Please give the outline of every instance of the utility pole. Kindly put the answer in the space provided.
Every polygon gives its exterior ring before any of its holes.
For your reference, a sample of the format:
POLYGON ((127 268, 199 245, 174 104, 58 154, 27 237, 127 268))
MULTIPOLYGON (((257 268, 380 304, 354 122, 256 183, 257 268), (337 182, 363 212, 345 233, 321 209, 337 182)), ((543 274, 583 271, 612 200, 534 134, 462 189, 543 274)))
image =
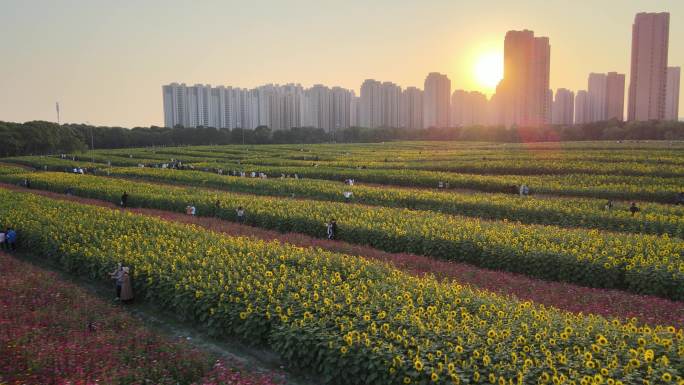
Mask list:
POLYGON ((60 109, 59 102, 56 102, 56 108, 57 120, 58 126, 60 123, 60 109))

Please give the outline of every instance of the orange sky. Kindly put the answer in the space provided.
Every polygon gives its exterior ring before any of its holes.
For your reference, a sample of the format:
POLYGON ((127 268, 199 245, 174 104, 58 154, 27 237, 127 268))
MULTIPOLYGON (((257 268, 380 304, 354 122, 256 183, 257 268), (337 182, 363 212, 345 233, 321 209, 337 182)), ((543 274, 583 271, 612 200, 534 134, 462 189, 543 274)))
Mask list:
MULTIPOLYGON (((365 1, 292 0, 212 1, 192 2, 167 0, 113 2, 98 0, 66 0, 58 2, 30 2, 19 0, 6 0, 0 3, 0 36, 3 59, 0 64, 0 121, 55 120, 54 101, 61 101, 63 121, 125 126, 163 124, 161 85, 175 81, 252 87, 266 83, 298 82, 305 86, 319 83, 358 90, 363 79, 373 78, 421 88, 426 74, 431 71, 446 72, 452 81, 452 89, 483 90, 473 76, 474 61, 484 52, 501 51, 506 30, 531 28, 538 35, 551 38, 551 88, 586 89, 588 72, 629 72, 631 24, 638 11, 667 11, 671 13, 669 65, 684 65, 684 1, 558 1, 486 1, 470 2, 426 0, 422 1, 385 0, 365 1)), ((684 98, 681 98, 680 115, 684 115, 684 98)))

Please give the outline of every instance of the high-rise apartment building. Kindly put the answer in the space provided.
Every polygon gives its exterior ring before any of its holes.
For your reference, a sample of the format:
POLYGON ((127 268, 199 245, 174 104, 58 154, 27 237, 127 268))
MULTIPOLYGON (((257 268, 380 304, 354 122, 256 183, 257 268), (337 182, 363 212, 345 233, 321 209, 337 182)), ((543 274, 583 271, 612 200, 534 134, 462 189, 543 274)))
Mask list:
POLYGON ((381 98, 381 112, 382 118, 381 122, 383 127, 400 127, 401 96, 402 92, 401 87, 391 82, 383 82, 381 86, 382 91, 381 98))
POLYGON ((423 128, 423 91, 415 87, 408 87, 402 92, 401 109, 401 125, 399 126, 412 129, 418 129, 423 128))
POLYGON ((382 123, 382 109, 381 105, 382 97, 382 86, 381 82, 371 79, 367 79, 362 83, 360 91, 360 109, 360 124, 362 127, 373 128, 381 127, 382 123))
POLYGON ((600 73, 590 73, 588 80, 588 94, 589 114, 586 122, 583 123, 602 121, 613 119, 624 120, 624 105, 625 75, 614 72, 610 72, 606 74, 600 73))
POLYGON ((668 67, 667 71, 666 94, 666 101, 665 118, 666 120, 677 121, 679 118, 679 113, 678 109, 679 105, 680 85, 680 67, 668 67))
POLYGON ((451 121, 450 125, 453 127, 464 127, 487 124, 487 97, 483 93, 477 92, 470 92, 462 90, 455 90, 452 95, 451 100, 451 110, 450 117, 451 121))
POLYGON ((605 74, 601 73, 590 73, 588 80, 588 95, 589 113, 588 122, 594 122, 606 120, 607 106, 606 107, 607 95, 607 78, 605 74))
POLYGON ((625 75, 614 72, 608 72, 606 75, 606 114, 605 118, 609 120, 611 119, 624 120, 625 83, 625 75))
POLYGON ((572 125, 574 122, 574 92, 564 88, 559 88, 556 92, 552 108, 552 124, 561 125, 572 125))
POLYGON ((309 89, 305 89, 299 84, 276 85, 270 84, 251 89, 244 89, 220 86, 212 88, 208 85, 197 85, 188 87, 184 84, 173 83, 162 87, 165 127, 179 126, 190 127, 242 128, 253 129, 259 126, 266 126, 274 130, 288 129, 294 127, 313 127, 322 128, 328 131, 350 127, 353 119, 357 119, 358 102, 352 107, 354 92, 338 87, 329 88, 322 85, 316 85, 309 89))
POLYGON ((189 125, 189 121, 186 109, 187 109, 187 88, 185 84, 172 83, 172 84, 163 86, 162 89, 163 97, 164 119, 164 123, 165 127, 172 127, 181 126, 185 127, 189 125))
POLYGON ((424 82, 423 103, 423 128, 436 127, 448 127, 449 122, 451 87, 451 81, 446 75, 434 72, 428 74, 424 82))
POLYGON ((497 89, 497 102, 500 111, 501 123, 508 127, 514 126, 538 127, 548 123, 550 106, 548 97, 549 89, 550 61, 550 46, 548 37, 535 37, 533 31, 507 31, 504 44, 504 77, 497 89))
POLYGON ((352 96, 350 102, 350 127, 361 127, 360 118, 360 97, 356 96, 352 91, 352 96))
POLYGON ((665 105, 666 77, 668 58, 669 30, 669 13, 637 13, 632 30, 632 45, 628 113, 628 121, 643 121, 655 119, 659 120, 665 118, 665 105))
POLYGON ((352 98, 355 97, 354 92, 340 87, 333 87, 331 91, 332 95, 331 128, 334 131, 351 127, 351 110, 352 98))
POLYGON ((589 115, 589 101, 588 92, 584 90, 580 90, 576 92, 575 103, 575 115, 574 124, 584 124, 590 122, 589 115))

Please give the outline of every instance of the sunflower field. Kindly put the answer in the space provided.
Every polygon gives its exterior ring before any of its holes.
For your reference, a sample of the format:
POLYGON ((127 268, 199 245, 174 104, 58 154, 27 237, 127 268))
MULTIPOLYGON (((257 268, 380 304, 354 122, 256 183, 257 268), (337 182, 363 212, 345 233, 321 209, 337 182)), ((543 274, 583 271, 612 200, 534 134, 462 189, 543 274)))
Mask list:
POLYGON ((116 262, 123 261, 131 267, 137 293, 202 325, 217 335, 237 335, 252 343, 272 347, 293 368, 302 368, 320 374, 321 382, 339 384, 444 384, 477 383, 502 384, 638 384, 683 383, 684 332, 672 326, 650 326, 591 315, 567 313, 449 282, 440 282, 430 277, 414 277, 383 264, 317 249, 295 247, 274 242, 257 242, 249 238, 229 237, 185 225, 179 225, 125 212, 57 201, 30 194, 0 190, 0 219, 20 231, 19 245, 48 256, 71 272, 103 280, 116 262))

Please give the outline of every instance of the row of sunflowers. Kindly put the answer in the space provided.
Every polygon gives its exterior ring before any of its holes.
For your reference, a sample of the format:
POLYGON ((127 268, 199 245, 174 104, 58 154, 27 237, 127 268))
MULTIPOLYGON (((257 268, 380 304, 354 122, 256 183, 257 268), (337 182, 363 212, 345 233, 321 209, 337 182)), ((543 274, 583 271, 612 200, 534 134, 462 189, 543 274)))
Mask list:
POLYGON ((128 205, 182 212, 190 204, 196 207, 198 215, 213 216, 237 222, 236 208, 241 207, 246 211, 246 224, 286 232, 297 232, 322 238, 326 236, 325 223, 334 217, 338 224, 338 239, 365 245, 392 252, 404 252, 463 262, 487 268, 510 271, 548 280, 571 282, 587 286, 622 289, 641 294, 650 294, 676 300, 684 300, 684 240, 664 236, 603 232, 595 230, 561 228, 556 226, 526 225, 501 221, 488 221, 433 212, 309 200, 287 199, 213 191, 194 187, 184 188, 87 175, 74 175, 63 173, 31 173, 0 176, 0 180, 16 182, 31 178, 32 187, 58 192, 69 191, 76 195, 118 203, 122 192, 127 191, 129 195, 128 205))
POLYGON ((606 201, 592 198, 540 198, 530 197, 526 199, 506 194, 414 189, 380 186, 357 185, 352 188, 340 182, 313 179, 275 178, 266 179, 254 178, 227 177, 216 173, 188 170, 180 171, 168 169, 137 168, 111 168, 106 174, 113 176, 165 183, 208 187, 237 192, 261 195, 295 197, 327 201, 350 202, 372 205, 434 211, 455 215, 561 226, 593 228, 612 231, 661 234, 684 238, 684 221, 680 220, 684 213, 684 206, 667 205, 652 203, 641 203, 641 215, 632 216, 626 203, 615 202, 610 210, 605 208, 606 201), (352 192, 351 198, 345 198, 344 191, 352 192))
MULTIPOLYGON (((103 169, 112 166, 122 166, 153 165, 167 163, 172 159, 180 159, 190 163, 197 169, 256 171, 265 173, 272 177, 277 177, 283 174, 297 174, 301 177, 341 181, 350 178, 361 182, 410 187, 436 188, 441 184, 450 188, 463 188, 487 192, 511 193, 517 191, 515 186, 527 185, 533 194, 546 194, 624 200, 639 200, 672 204, 684 187, 681 177, 661 177, 654 174, 637 176, 629 175, 596 174, 532 175, 499 175, 478 174, 420 170, 414 169, 373 168, 365 165, 354 167, 333 167, 322 165, 316 166, 317 161, 303 161, 306 165, 289 165, 292 161, 284 161, 284 165, 263 164, 263 160, 249 158, 243 159, 206 158, 196 155, 184 155, 180 155, 145 153, 130 154, 130 157, 96 153, 85 156, 81 155, 68 156, 64 159, 57 157, 28 157, 6 158, 5 162, 13 162, 31 166, 41 170, 52 170, 61 171, 75 167, 99 168, 103 169)), ((676 164, 675 169, 682 168, 676 164)))

